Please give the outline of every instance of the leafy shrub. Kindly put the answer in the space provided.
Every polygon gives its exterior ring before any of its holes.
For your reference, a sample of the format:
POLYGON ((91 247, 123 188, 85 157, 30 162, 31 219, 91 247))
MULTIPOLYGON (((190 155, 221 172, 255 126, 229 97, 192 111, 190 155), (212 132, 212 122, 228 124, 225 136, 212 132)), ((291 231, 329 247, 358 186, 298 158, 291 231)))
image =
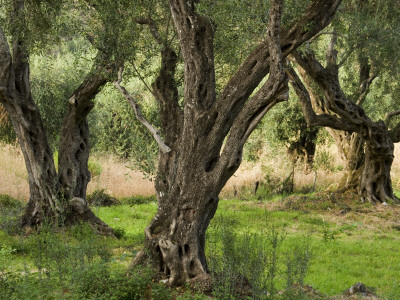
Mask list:
POLYGON ((118 239, 121 239, 126 236, 126 230, 123 228, 119 227, 115 227, 114 229, 113 227, 115 237, 118 239))
POLYGON ((100 190, 96 190, 91 194, 87 196, 87 200, 90 205, 97 206, 110 206, 114 205, 118 202, 117 199, 111 196, 105 192, 105 189, 98 189, 100 190))
POLYGON ((281 247, 286 237, 285 233, 279 232, 272 225, 266 232, 252 233, 246 231, 242 233, 235 232, 235 222, 222 218, 216 219, 216 225, 211 226, 207 235, 208 242, 207 251, 209 266, 214 277, 214 287, 213 294, 219 299, 236 299, 242 297, 248 297, 252 299, 275 299, 278 295, 278 288, 286 288, 286 292, 295 284, 303 284, 304 278, 307 272, 311 256, 309 239, 305 238, 301 243, 291 246, 285 250, 281 247), (282 285, 283 281, 287 283, 282 285))
POLYGON ((326 151, 322 150, 317 152, 314 159, 314 167, 317 169, 321 169, 327 171, 333 171, 334 169, 334 160, 332 156, 326 151))
POLYGON ((0 209, 13 208, 21 208, 23 207, 23 203, 16 199, 8 195, 2 194, 0 194, 0 209))
POLYGON ((0 299, 102 299, 113 300, 136 299, 172 299, 170 292, 165 286, 151 281, 154 275, 150 269, 144 268, 134 268, 127 274, 125 268, 113 265, 110 249, 102 238, 93 233, 90 227, 84 224, 70 228, 67 232, 57 232, 50 226, 42 226, 40 233, 31 235, 24 240, 25 253, 33 260, 32 270, 25 266, 25 270, 12 270, 4 271, 16 250, 10 246, 0 246, 0 299))
POLYGON ((14 234, 20 232, 20 217, 23 211, 24 204, 18 200, 8 195, 0 194, 0 228, 9 234, 14 234))
POLYGON ((121 204, 133 206, 134 205, 151 203, 152 202, 157 202, 156 196, 154 195, 150 196, 140 196, 124 197, 119 199, 119 203, 121 204))

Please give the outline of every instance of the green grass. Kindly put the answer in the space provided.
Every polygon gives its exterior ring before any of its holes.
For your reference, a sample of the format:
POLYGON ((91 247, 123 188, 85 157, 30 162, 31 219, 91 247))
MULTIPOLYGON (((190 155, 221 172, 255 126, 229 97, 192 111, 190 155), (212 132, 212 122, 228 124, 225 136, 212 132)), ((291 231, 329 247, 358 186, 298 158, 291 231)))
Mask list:
MULTIPOLYGON (((232 251, 253 251, 240 241, 245 241, 254 234, 266 243, 271 228, 283 234, 285 238, 279 249, 283 260, 300 249, 306 239, 312 250, 312 259, 304 282, 326 295, 336 295, 358 282, 377 288, 376 293, 388 299, 396 299, 400 293, 400 231, 389 227, 382 228, 377 222, 388 222, 396 216, 389 210, 379 215, 374 215, 374 207, 354 205, 348 213, 340 214, 341 207, 334 208, 331 203, 313 202, 312 205, 299 196, 298 202, 289 204, 297 209, 287 208, 286 199, 278 198, 268 201, 221 200, 216 214, 209 227, 207 248, 210 248, 211 242, 217 245, 220 254, 224 246, 220 236, 221 228, 227 225, 234 235, 225 238, 235 240, 236 245, 232 251)), ((156 202, 152 201, 144 204, 129 204, 93 208, 96 215, 114 228, 118 228, 122 233, 119 239, 108 238, 102 241, 85 234, 83 238, 89 238, 88 242, 82 242, 75 233, 67 230, 61 238, 46 236, 51 240, 60 241, 81 255, 93 243, 102 243, 110 251, 111 259, 109 267, 122 273, 144 242, 144 230, 156 212, 157 208, 156 202)), ((3 264, 0 268, 26 273, 26 269, 35 269, 35 256, 39 255, 35 247, 40 244, 37 236, 24 237, 17 235, 11 235, 3 230, 0 234, 0 246, 3 250, 3 259, 7 254, 7 260, 0 260, 3 264), (8 253, 6 249, 16 249, 8 253)), ((279 289, 284 287, 284 274, 280 273, 278 281, 279 289)), ((108 280, 114 285, 113 274, 108 280)), ((103 251, 103 246, 98 246, 96 251, 103 251)), ((50 264, 49 268, 56 270, 56 266, 50 264)), ((280 265, 280 272, 285 269, 280 265)), ((160 293, 166 292, 161 289, 160 293)))

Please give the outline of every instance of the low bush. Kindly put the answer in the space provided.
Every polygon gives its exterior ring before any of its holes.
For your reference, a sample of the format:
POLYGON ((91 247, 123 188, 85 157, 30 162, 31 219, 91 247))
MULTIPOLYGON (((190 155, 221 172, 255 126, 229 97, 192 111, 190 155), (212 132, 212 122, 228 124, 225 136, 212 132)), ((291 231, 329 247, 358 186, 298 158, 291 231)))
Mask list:
POLYGON ((118 203, 118 200, 105 192, 105 189, 100 189, 96 190, 91 194, 87 196, 87 200, 89 204, 89 205, 96 206, 110 206, 114 205, 118 203))
POLYGON ((21 208, 24 206, 22 202, 8 195, 2 194, 0 194, 0 209, 8 209, 21 208))
POLYGON ((235 231, 235 221, 222 218, 218 218, 207 234, 208 241, 207 252, 209 266, 214 277, 214 284, 213 295, 219 299, 237 299, 242 297, 250 299, 277 299, 283 294, 288 295, 294 285, 302 285, 309 266, 311 255, 309 239, 304 238, 301 244, 290 245, 283 249, 282 245, 285 239, 285 233, 277 230, 272 225, 268 230, 258 233, 244 232, 240 233, 235 231), (285 291, 279 293, 279 290, 285 291))
POLYGON ((18 200, 8 195, 0 194, 0 229, 4 231, 9 234, 15 234, 19 232, 21 227, 20 224, 20 218, 24 208, 24 204, 18 200))
POLYGON ((125 205, 129 205, 131 206, 141 204, 145 204, 153 202, 157 202, 156 196, 154 195, 150 196, 140 196, 124 197, 119 199, 119 203, 125 205))

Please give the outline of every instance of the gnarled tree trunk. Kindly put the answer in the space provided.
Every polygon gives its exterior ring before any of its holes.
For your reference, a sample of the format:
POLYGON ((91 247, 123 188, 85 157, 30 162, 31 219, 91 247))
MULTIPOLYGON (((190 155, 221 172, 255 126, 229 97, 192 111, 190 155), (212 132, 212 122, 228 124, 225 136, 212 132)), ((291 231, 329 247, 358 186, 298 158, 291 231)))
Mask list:
POLYGON ((59 164, 58 168, 59 180, 63 195, 67 199, 80 198, 79 204, 75 201, 71 208, 65 217, 65 224, 73 224, 79 221, 86 221, 95 229, 103 234, 113 234, 112 229, 106 224, 94 215, 88 206, 86 200, 86 192, 88 183, 91 179, 91 175, 88 169, 89 152, 90 148, 89 141, 89 128, 87 120, 87 116, 94 106, 93 99, 99 91, 101 87, 116 76, 116 68, 114 64, 106 64, 108 57, 104 57, 104 54, 99 53, 95 61, 95 66, 82 83, 75 91, 68 101, 68 110, 64 118, 61 131, 59 151, 59 164))
MULTIPOLYGON (((297 53, 293 53, 291 59, 299 65, 299 71, 304 79, 307 75, 311 77, 323 91, 325 96, 323 100, 326 111, 318 115, 314 111, 312 100, 309 93, 294 71, 290 69, 288 71, 290 75, 291 82, 296 91, 302 104, 302 109, 307 121, 310 126, 324 126, 339 130, 343 130, 350 133, 357 132, 365 143, 365 166, 362 172, 359 188, 359 192, 363 200, 367 199, 372 202, 386 202, 388 199, 397 200, 393 193, 390 174, 391 165, 393 160, 393 142, 390 137, 389 131, 383 121, 374 122, 368 117, 360 106, 350 101, 344 94, 341 88, 338 75, 339 68, 336 62, 336 57, 337 53, 334 48, 336 41, 336 36, 334 36, 328 49, 327 58, 327 66, 323 67, 311 52, 305 54, 297 53)), ((363 142, 357 139, 354 144, 356 149, 363 142)))
POLYGON ((334 139, 338 150, 345 165, 344 168, 344 173, 339 182, 338 188, 346 190, 353 188, 359 188, 361 179, 361 175, 364 168, 365 155, 364 154, 364 141, 360 134, 354 132, 350 133, 343 131, 328 129, 328 131, 334 139))
MULTIPOLYGON (((53 154, 48 143, 39 110, 32 98, 29 79, 29 56, 22 40, 17 37, 14 38, 12 56, 4 33, 0 27, 0 100, 6 109, 13 125, 24 156, 27 170, 30 193, 28 204, 22 219, 22 226, 33 227, 46 223, 61 225, 70 224, 78 221, 87 221, 102 233, 112 234, 112 229, 95 217, 88 207, 84 199, 87 184, 91 178, 87 168, 87 162, 89 153, 88 132, 86 117, 92 107, 91 100, 100 88, 107 81, 103 75, 95 74, 89 74, 85 81, 77 90, 72 98, 75 100, 74 107, 70 109, 64 122, 60 152, 60 179, 59 179, 54 165, 53 154), (64 174, 73 174, 73 178, 69 177, 70 181, 64 180, 64 174), (79 147, 79 151, 73 147, 79 147)), ((24 5, 21 1, 16 4, 24 5)))
POLYGON ((203 289, 209 289, 211 283, 205 256, 205 232, 218 206, 218 195, 225 184, 238 168, 241 162, 244 143, 264 115, 275 105, 288 98, 287 78, 284 73, 282 59, 324 27, 328 25, 341 1, 337 0, 314 0, 299 20, 280 36, 281 0, 272 0, 269 12, 268 39, 259 44, 233 75, 217 98, 215 82, 213 44, 214 31, 209 19, 196 13, 195 0, 169 0, 169 5, 179 39, 184 65, 184 100, 182 109, 178 103, 178 95, 174 78, 176 55, 167 43, 160 39, 154 21, 141 19, 139 23, 150 25, 152 33, 163 48, 161 72, 153 85, 154 93, 160 105, 160 116, 165 143, 172 151, 160 153, 156 182, 156 187, 158 202, 158 212, 145 231, 146 237, 144 250, 135 258, 134 263, 143 263, 148 257, 162 273, 167 276, 170 286, 188 282, 203 289), (263 85, 251 98, 253 92, 269 72, 270 76, 263 85))
POLYGON ((379 121, 368 129, 368 137, 365 147, 365 162, 361 178, 360 187, 360 193, 364 199, 370 202, 386 202, 392 200, 397 200, 393 193, 393 191, 390 172, 394 157, 394 145, 389 135, 387 127, 383 121, 379 121))

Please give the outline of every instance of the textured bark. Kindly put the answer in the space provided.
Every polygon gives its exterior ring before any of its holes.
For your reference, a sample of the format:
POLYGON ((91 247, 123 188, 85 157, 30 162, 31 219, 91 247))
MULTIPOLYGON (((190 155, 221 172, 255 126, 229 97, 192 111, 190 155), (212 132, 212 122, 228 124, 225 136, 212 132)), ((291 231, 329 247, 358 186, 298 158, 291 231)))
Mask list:
POLYGON ((64 204, 59 196, 57 186, 57 177, 52 152, 48 144, 43 125, 38 108, 33 101, 31 94, 29 79, 29 69, 28 56, 25 48, 21 40, 14 38, 13 45, 13 53, 12 57, 4 33, 0 27, 0 100, 7 112, 12 123, 19 141, 24 157, 28 174, 28 179, 30 191, 30 198, 22 221, 25 226, 33 226, 42 222, 45 217, 53 222, 60 222, 60 216, 64 211, 64 204))
POLYGON ((387 127, 383 121, 380 121, 373 124, 372 128, 369 128, 369 138, 366 143, 365 150, 365 165, 362 174, 360 186, 360 192, 364 199, 370 202, 386 202, 390 200, 399 200, 394 196, 393 192, 390 173, 394 157, 393 153, 394 151, 394 145, 388 133, 387 127))
POLYGON ((157 100, 160 105, 160 116, 165 143, 172 149, 169 153, 160 153, 156 182, 156 187, 158 202, 158 212, 145 231, 146 236, 145 247, 134 260, 135 264, 142 263, 148 259, 162 272, 167 276, 169 285, 176 285, 188 282, 204 290, 211 288, 211 281, 205 256, 205 232, 218 206, 218 195, 227 181, 234 173, 241 163, 243 146, 249 136, 264 115, 276 104, 287 99, 288 92, 287 81, 281 59, 329 23, 341 1, 313 1, 301 19, 281 35, 280 25, 281 1, 271 1, 270 18, 268 29, 268 40, 260 44, 238 69, 217 99, 215 83, 213 44, 214 29, 208 18, 198 15, 195 10, 196 1, 178 0, 170 0, 169 3, 179 41, 184 64, 184 100, 182 109, 178 102, 178 94, 174 78, 177 56, 171 48, 160 40, 153 22, 147 21, 143 23, 151 26, 153 35, 163 48, 160 74, 152 86, 157 100), (269 78, 254 96, 249 97, 269 72, 269 78), (316 25, 305 31, 305 26, 311 23, 316 25))
POLYGON ((362 171, 364 167, 365 158, 364 151, 364 140, 359 134, 355 132, 351 133, 343 131, 333 130, 328 129, 329 133, 334 139, 338 150, 344 163, 344 173, 342 177, 339 182, 338 188, 343 190, 354 188, 359 188, 360 184, 362 171))
MULTIPOLYGON (((372 202, 383 202, 389 199, 397 200, 393 194, 390 173, 391 163, 393 160, 393 142, 389 136, 389 132, 383 121, 374 122, 367 116, 362 108, 348 99, 344 94, 340 86, 338 74, 338 66, 336 63, 336 52, 334 49, 335 39, 333 39, 329 48, 327 56, 327 65, 325 68, 319 63, 311 52, 305 54, 293 53, 291 59, 299 65, 299 72, 310 76, 318 85, 324 93, 324 107, 328 113, 321 113, 317 115, 313 109, 312 101, 309 93, 294 71, 295 70, 288 70, 292 84, 296 91, 302 104, 302 108, 307 121, 310 126, 326 126, 335 129, 358 133, 365 142, 365 166, 361 178, 359 189, 360 194, 363 200, 367 199, 372 202), (379 179, 374 173, 379 174, 379 179)), ((355 141, 354 148, 359 147, 362 141, 355 141)))
POLYGON ((68 110, 63 121, 60 138, 58 176, 61 190, 64 198, 68 199, 79 198, 85 202, 83 214, 81 208, 77 209, 70 209, 65 218, 65 222, 72 224, 82 220, 90 223, 99 233, 112 234, 112 229, 106 224, 96 217, 86 203, 86 192, 88 183, 91 179, 91 175, 88 169, 88 164, 90 147, 89 142, 89 129, 87 119, 88 115, 94 106, 93 100, 103 85, 116 78, 116 68, 113 63, 107 64, 108 58, 100 52, 95 60, 95 64, 92 70, 86 77, 80 86, 74 92, 68 102, 68 110))
MULTIPOLYGON (((112 235, 112 230, 105 224, 96 218, 87 205, 85 199, 86 187, 90 177, 87 167, 89 149, 86 116, 93 105, 91 100, 101 85, 105 84, 104 75, 99 81, 96 75, 89 75, 71 98, 69 111, 64 121, 59 158, 60 178, 58 179, 51 150, 48 143, 39 110, 32 98, 29 79, 29 56, 22 40, 14 36, 12 57, 5 35, 0 27, 0 101, 6 109, 14 128, 23 153, 28 174, 30 197, 22 221, 22 225, 28 227, 35 227, 45 222, 60 225, 70 224, 78 221, 88 221, 102 232, 112 235)), ((15 1, 16 5, 23 5, 23 1, 15 1)), ((18 13, 22 13, 23 7, 18 6, 18 13)))
POLYGON ((291 143, 287 151, 289 156, 292 160, 292 164, 296 164, 299 160, 304 162, 306 171, 310 171, 313 167, 314 157, 316 149, 316 140, 318 132, 318 128, 313 128, 306 132, 301 134, 300 138, 296 141, 291 143))

